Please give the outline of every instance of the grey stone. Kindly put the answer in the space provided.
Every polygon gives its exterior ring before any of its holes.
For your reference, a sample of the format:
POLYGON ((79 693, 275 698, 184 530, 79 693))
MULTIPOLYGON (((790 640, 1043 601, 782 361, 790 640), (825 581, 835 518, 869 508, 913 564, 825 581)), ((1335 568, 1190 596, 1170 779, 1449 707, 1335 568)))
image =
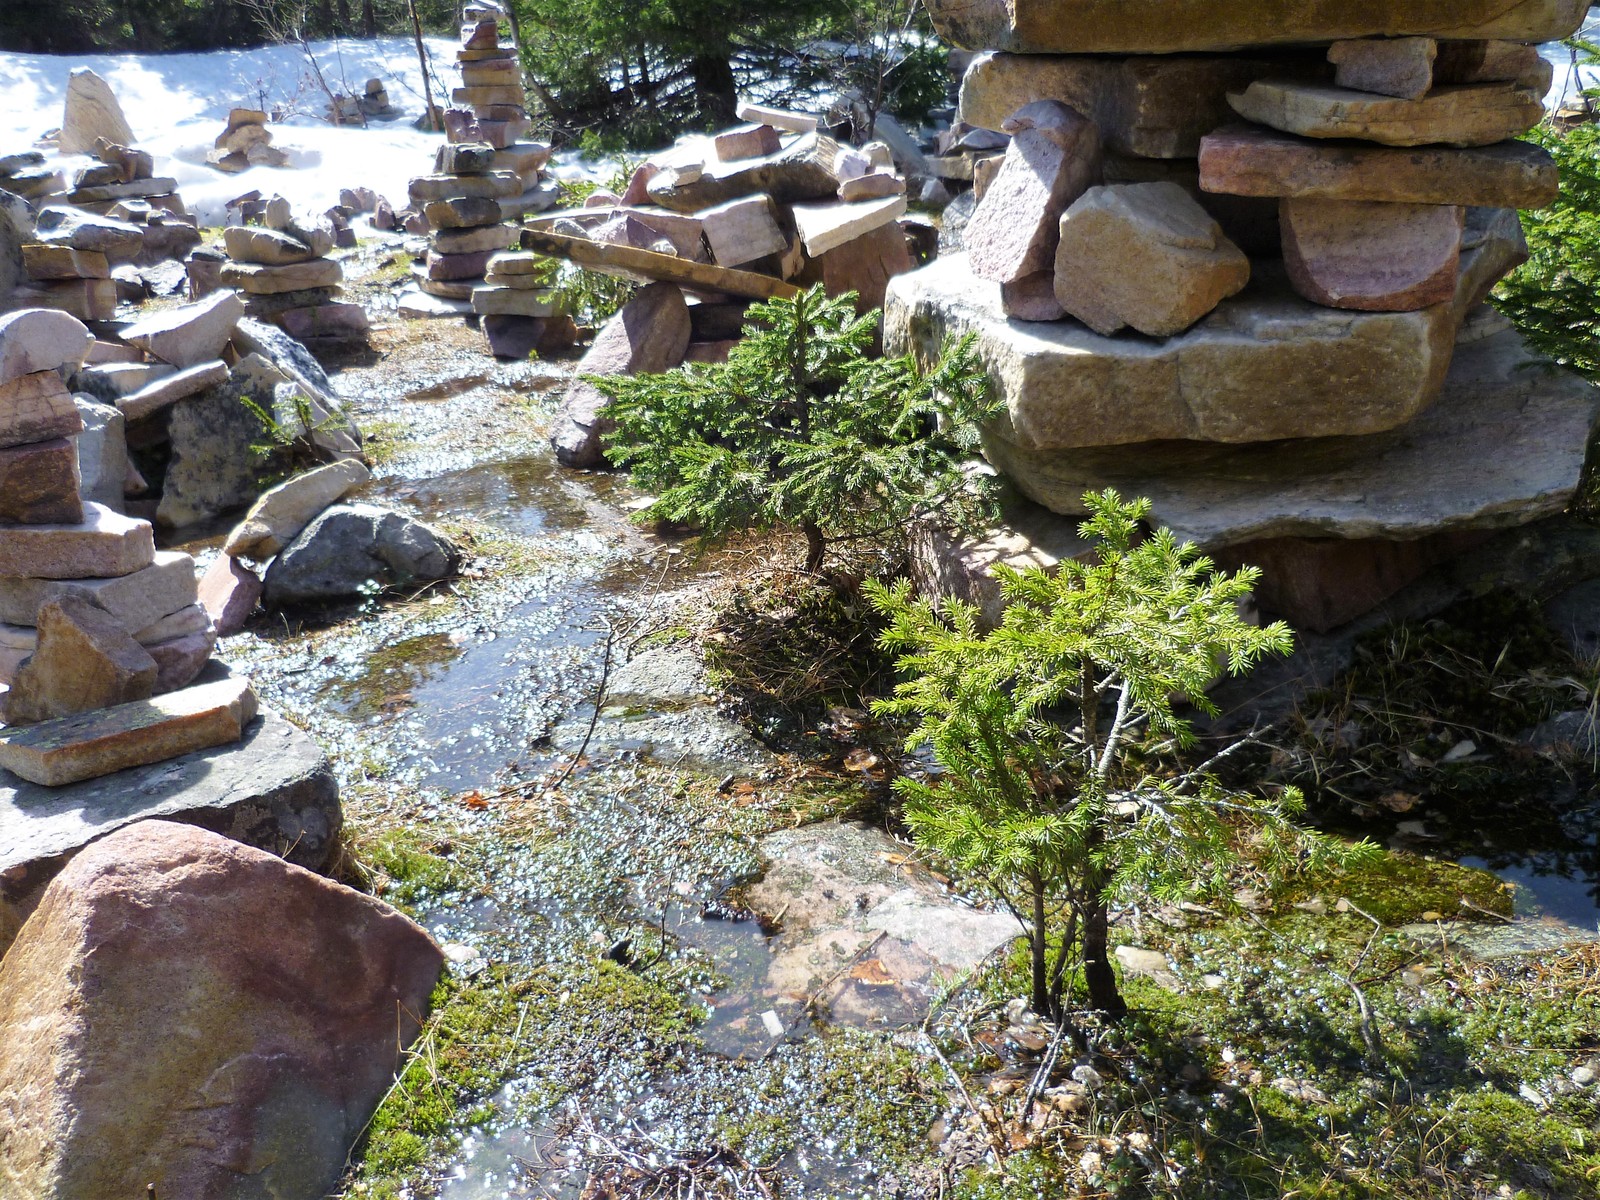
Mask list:
POLYGON ((246 395, 270 412, 270 398, 250 394, 248 380, 231 379, 226 383, 171 405, 168 426, 171 453, 156 518, 161 526, 180 529, 252 502, 260 493, 260 464, 252 447, 267 440, 262 420, 243 403, 246 395))
POLYGON ((317 428, 311 439, 317 449, 330 460, 361 455, 361 432, 349 417, 325 371, 306 347, 285 331, 265 322, 246 317, 236 325, 232 342, 242 354, 260 354, 282 373, 310 403, 311 416, 317 428))
POLYGON ((276 558, 264 578, 265 594, 268 605, 308 603, 357 596, 374 585, 384 588, 446 578, 455 573, 461 562, 460 550, 431 527, 404 514, 370 505, 336 505, 324 511, 276 558))
POLYGON ((703 700, 708 690, 704 667, 698 654, 692 648, 679 646, 650 650, 635 656, 613 672, 607 682, 605 697, 607 704, 634 705, 657 707, 681 706, 703 700))
POLYGON ((36 219, 35 230, 38 240, 48 245, 65 245, 75 249, 103 253, 112 264, 132 262, 143 248, 144 234, 140 227, 131 223, 87 212, 78 208, 52 206, 41 209, 36 219))
MULTIPOLYGON (((337 782, 329 762, 314 740, 271 709, 264 709, 237 743, 63 787, 42 787, 0 772, 0 956, 45 886, 80 850, 110 833, 141 820, 159 818, 191 824, 281 856, 294 864, 318 871, 328 868, 337 849, 342 818, 337 782)), ((226 670, 213 664, 205 677, 226 670)))
POLYGON ((84 426, 76 441, 80 482, 80 494, 85 501, 93 501, 119 512, 124 511, 124 481, 127 477, 128 461, 125 431, 125 417, 119 409, 76 394, 74 401, 84 426))
POLYGON ((1205 547, 1278 537, 1415 538, 1448 530, 1504 529, 1562 512, 1572 502, 1582 475, 1587 445, 1600 411, 1600 390, 1538 359, 1515 333, 1505 333, 1459 348, 1439 400, 1404 427, 1371 436, 1310 439, 1241 447, 1176 444, 1047 453, 1025 451, 996 433, 985 437, 985 452, 1027 495, 1061 513, 1080 513, 1082 493, 1107 487, 1152 500, 1152 520, 1205 547))

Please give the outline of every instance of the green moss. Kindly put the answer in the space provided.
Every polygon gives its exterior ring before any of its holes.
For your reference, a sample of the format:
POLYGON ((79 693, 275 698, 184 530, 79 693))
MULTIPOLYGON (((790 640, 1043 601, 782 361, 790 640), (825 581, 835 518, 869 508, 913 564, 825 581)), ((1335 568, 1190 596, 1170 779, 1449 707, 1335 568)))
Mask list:
POLYGON ((363 453, 374 467, 391 463, 416 446, 418 442, 409 434, 409 425, 397 419, 379 419, 362 422, 363 453))
POLYGON ((1491 873, 1406 853, 1384 853, 1350 870, 1309 879, 1297 899, 1317 893, 1330 900, 1343 897, 1389 927, 1423 920, 1426 913, 1434 912, 1446 917, 1480 918, 1486 913, 1509 917, 1512 913, 1514 888, 1491 873))
POLYGON ((353 716, 370 716, 410 703, 412 690, 429 681, 438 670, 455 661, 463 651, 445 632, 410 637, 373 648, 365 657, 361 674, 332 679, 323 694, 353 716))
POLYGON ((439 842, 410 827, 395 825, 372 836, 354 835, 349 844, 350 853, 362 869, 367 887, 390 903, 409 910, 458 889, 464 884, 464 874, 450 858, 439 853, 439 842))

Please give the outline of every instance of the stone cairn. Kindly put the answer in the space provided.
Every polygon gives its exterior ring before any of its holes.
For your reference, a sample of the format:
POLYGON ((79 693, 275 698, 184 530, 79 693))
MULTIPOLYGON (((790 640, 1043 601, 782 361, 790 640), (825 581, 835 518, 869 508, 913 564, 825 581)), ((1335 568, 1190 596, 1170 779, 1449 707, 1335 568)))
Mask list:
POLYGON ((0 318, 0 682, 9 686, 0 697, 0 766, 31 782, 56 787, 237 740, 256 709, 249 682, 234 677, 195 686, 215 646, 216 634, 199 598, 193 560, 186 554, 155 551, 152 524, 80 495, 77 440, 86 426, 60 374, 80 364, 96 340, 80 322, 57 310, 25 309, 0 318))
POLYGON ((259 110, 235 107, 230 113, 225 130, 216 138, 213 149, 207 154, 206 163, 224 173, 237 174, 256 166, 283 168, 289 165, 288 154, 272 145, 272 135, 267 126, 268 114, 259 110))
MULTIPOLYGON (((984 454, 1029 499, 1068 518, 1081 514, 1081 494, 1106 487, 1153 500, 1152 518, 1226 562, 1262 565, 1261 607, 1319 631, 1354 619, 1486 533, 1563 511, 1578 486, 1597 393, 1571 376, 1527 369, 1532 353, 1483 302, 1496 282, 1527 257, 1516 210, 1552 203, 1559 186, 1550 156, 1514 139, 1540 120, 1552 72, 1532 44, 1571 35, 1588 7, 1577 0, 1462 0, 1447 19, 1423 0, 1332 7, 1303 0, 1183 0, 1170 11, 1076 0, 934 0, 931 15, 948 40, 984 53, 966 71, 958 114, 966 129, 1005 134, 1003 157, 973 172, 981 198, 964 233, 965 251, 892 283, 886 303, 886 348, 930 358, 944 341, 973 332, 1005 411, 985 433, 984 454)), ((1077 553, 1070 520, 1032 521, 1054 538, 1055 555, 1077 553)))
POLYGON ((411 181, 409 192, 411 206, 432 233, 432 247, 417 275, 417 288, 438 304, 412 298, 401 310, 409 315, 444 315, 476 313, 533 320, 549 317, 550 309, 544 299, 505 283, 484 284, 490 256, 509 247, 516 237, 513 222, 524 213, 552 207, 556 196, 554 184, 545 185, 541 175, 551 153, 546 145, 519 140, 530 124, 523 102, 521 68, 514 46, 501 45, 498 8, 469 5, 456 62, 465 82, 451 93, 454 106, 443 113, 448 143, 437 151, 433 173, 411 181), (481 306, 475 295, 485 291, 481 306))
POLYGON ((275 196, 261 208, 261 225, 228 225, 222 233, 227 259, 214 274, 218 286, 243 292, 245 314, 278 326, 313 351, 341 348, 367 340, 368 320, 361 305, 338 300, 344 270, 339 262, 327 256, 336 243, 336 231, 329 219, 297 220, 287 199, 275 196))
POLYGON ((331 123, 340 125, 361 124, 369 120, 394 120, 403 114, 391 103, 383 80, 371 77, 366 82, 361 96, 351 96, 340 93, 336 94, 326 110, 326 119, 331 123))
MULTIPOLYGON (((649 282, 598 334, 579 367, 580 376, 668 371, 685 361, 724 362, 741 335, 749 302, 793 297, 804 287, 821 284, 830 295, 854 292, 863 312, 881 305, 889 279, 913 269, 914 224, 901 221, 906 212, 906 179, 895 171, 889 147, 880 141, 856 149, 826 135, 816 116, 743 103, 738 111, 744 124, 709 137, 691 137, 639 167, 621 196, 598 191, 579 209, 544 214, 530 221, 521 238, 522 251, 495 257, 490 268, 496 278, 537 274, 547 258, 563 259, 587 269, 649 282)), ((604 398, 592 385, 580 382, 568 390, 552 439, 560 462, 575 467, 601 466, 604 398)))

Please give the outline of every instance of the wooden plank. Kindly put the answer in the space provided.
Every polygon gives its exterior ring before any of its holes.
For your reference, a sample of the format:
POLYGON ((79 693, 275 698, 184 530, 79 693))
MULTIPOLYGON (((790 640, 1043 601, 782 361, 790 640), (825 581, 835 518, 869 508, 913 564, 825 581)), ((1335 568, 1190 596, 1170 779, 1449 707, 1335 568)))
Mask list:
POLYGON ((716 266, 631 247, 598 243, 585 239, 525 228, 520 236, 523 249, 572 262, 580 266, 605 273, 644 277, 677 284, 694 289, 762 300, 795 297, 801 289, 774 277, 716 266))

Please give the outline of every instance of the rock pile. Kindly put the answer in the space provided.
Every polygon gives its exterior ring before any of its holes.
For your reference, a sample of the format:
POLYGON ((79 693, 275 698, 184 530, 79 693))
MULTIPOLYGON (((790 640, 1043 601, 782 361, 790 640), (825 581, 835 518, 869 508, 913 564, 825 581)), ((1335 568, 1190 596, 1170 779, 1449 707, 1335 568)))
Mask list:
POLYGON ((1570 35, 1587 7, 1573 0, 1461 3, 1448 19, 1422 0, 1351 6, 1188 0, 1158 21, 1141 7, 1076 0, 942 0, 929 6, 941 31, 961 45, 995 50, 974 60, 962 84, 960 120, 1008 138, 965 233, 965 250, 890 286, 885 345, 931 357, 943 340, 972 332, 1006 410, 985 434, 985 454, 1033 501, 1072 517, 1085 489, 1111 486, 1155 501, 1153 517, 1226 559, 1264 564, 1263 606, 1317 629, 1355 617, 1417 576, 1472 531, 1516 525, 1560 509, 1574 493, 1596 407, 1593 390, 1561 375, 1518 373, 1532 356, 1481 303, 1498 280, 1527 256, 1516 210, 1551 203, 1558 187, 1553 162, 1538 148, 1511 140, 1538 121, 1551 71, 1529 44, 1570 35))
POLYGON ((289 165, 288 154, 272 145, 272 134, 267 128, 267 113, 257 110, 235 107, 230 113, 225 130, 215 140, 213 149, 207 154, 206 163, 223 173, 237 174, 256 166, 283 168, 289 165))
MULTIPOLYGON (((491 267, 501 277, 538 272, 541 258, 561 258, 587 269, 653 282, 603 329, 579 374, 669 370, 689 356, 698 361, 720 361, 740 335, 748 302, 792 296, 805 287, 821 283, 831 295, 855 291, 862 311, 881 306, 889 280, 914 268, 903 178, 894 171, 886 147, 850 148, 819 132, 816 117, 744 104, 739 114, 749 123, 710 137, 690 138, 638 168, 623 196, 596 194, 582 208, 538 216, 521 235, 522 253, 498 257, 491 267)), ((599 393, 581 383, 570 389, 553 438, 561 462, 594 467, 600 458, 599 393)))
POLYGON ((214 274, 217 285, 244 293, 244 313, 280 327, 313 352, 365 343, 369 323, 364 308, 338 299, 344 274, 341 263, 327 256, 335 245, 336 231, 328 219, 310 220, 296 219, 287 200, 276 196, 262 207, 262 225, 230 225, 223 230, 224 245, 228 258, 214 274))
POLYGON ((542 178, 550 153, 547 145, 519 140, 529 124, 523 101, 521 66, 514 47, 500 44, 499 9, 493 6, 469 5, 457 59, 465 84, 451 93, 454 106, 444 112, 447 142, 436 154, 433 172, 410 182, 410 207, 432 234, 432 249, 416 271, 416 291, 401 299, 402 315, 435 316, 473 313, 533 320, 550 316, 548 302, 502 280, 485 285, 489 257, 512 246, 515 228, 508 224, 526 213, 548 209, 556 202, 556 187, 542 178), (474 298, 480 289, 485 293, 481 303, 474 298))
POLYGON ((65 203, 101 215, 109 214, 122 203, 135 200, 142 201, 152 209, 159 208, 177 217, 185 216, 186 210, 177 193, 176 179, 169 177, 155 177, 153 157, 147 152, 99 138, 91 149, 97 165, 81 168, 74 173, 71 189, 65 194, 65 203))
POLYGON ((368 120, 382 120, 387 121, 397 119, 402 113, 392 105, 383 81, 377 78, 371 78, 366 81, 361 96, 352 96, 341 93, 335 94, 326 111, 327 119, 334 124, 361 124, 368 120))
POLYGON ((240 679, 190 688, 215 648, 215 633, 198 597, 193 560, 184 554, 156 551, 151 524, 81 496, 74 442, 85 425, 59 374, 80 365, 95 340, 81 323, 57 310, 27 309, 0 318, 0 554, 0 681, 10 686, 0 699, 0 766, 34 783, 57 787, 238 739, 254 712, 254 696, 240 679))

